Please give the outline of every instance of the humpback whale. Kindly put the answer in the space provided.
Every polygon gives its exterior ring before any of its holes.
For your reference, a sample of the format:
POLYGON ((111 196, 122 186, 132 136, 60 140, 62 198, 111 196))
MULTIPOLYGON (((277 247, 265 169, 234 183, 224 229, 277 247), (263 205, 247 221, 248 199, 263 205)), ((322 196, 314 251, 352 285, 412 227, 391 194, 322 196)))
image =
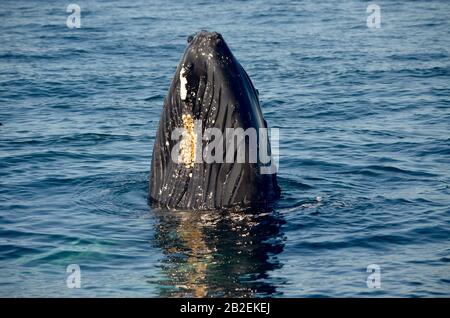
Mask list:
POLYGON ((263 153, 271 154, 269 138, 259 132, 267 130, 267 124, 261 111, 258 94, 246 72, 234 56, 221 35, 215 32, 202 31, 188 38, 188 45, 177 68, 164 103, 154 144, 149 182, 149 203, 157 208, 171 210, 245 210, 253 208, 269 208, 280 195, 280 190, 275 172, 269 169, 270 173, 263 170, 268 165, 263 153), (173 135, 180 128, 182 133, 173 135), (245 133, 241 139, 238 133, 245 133), (258 133, 252 133, 252 129, 258 133))

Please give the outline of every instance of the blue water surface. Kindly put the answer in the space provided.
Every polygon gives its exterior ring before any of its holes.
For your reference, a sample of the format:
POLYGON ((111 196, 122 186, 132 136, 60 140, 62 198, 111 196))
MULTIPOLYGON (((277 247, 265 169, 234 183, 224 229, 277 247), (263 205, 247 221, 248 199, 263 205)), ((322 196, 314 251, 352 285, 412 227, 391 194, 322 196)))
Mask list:
POLYGON ((81 9, 81 29, 69 29, 66 25, 68 1, 44 1, 3 0, 0 4, 0 292, 0 296, 90 297, 119 296, 159 297, 164 296, 309 297, 450 296, 450 1, 375 1, 381 7, 381 29, 367 28, 367 1, 151 1, 77 1, 81 9), (186 45, 187 36, 202 29, 219 31, 259 89, 263 112, 270 127, 281 129, 279 182, 284 195, 273 212, 264 214, 158 212, 147 207, 148 179, 153 143, 163 100, 186 45), (81 288, 68 288, 66 267, 77 263, 81 269, 81 288), (375 264, 380 267, 381 288, 367 288, 367 266, 375 264))

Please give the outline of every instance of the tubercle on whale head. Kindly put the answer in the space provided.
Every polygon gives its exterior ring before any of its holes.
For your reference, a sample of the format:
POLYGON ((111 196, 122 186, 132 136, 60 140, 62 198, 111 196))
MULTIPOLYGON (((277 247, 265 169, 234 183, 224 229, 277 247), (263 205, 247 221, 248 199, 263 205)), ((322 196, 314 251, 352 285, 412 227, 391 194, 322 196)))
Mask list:
MULTIPOLYGON (((179 106, 183 114, 190 115, 195 119, 205 119, 206 108, 200 105, 199 101, 201 97, 202 85, 207 86, 213 85, 210 76, 212 72, 217 76, 219 74, 226 74, 223 79, 231 79, 233 74, 242 74, 237 68, 241 66, 236 60, 221 34, 214 32, 209 32, 204 30, 188 37, 188 44, 178 67, 173 84, 179 87, 173 87, 173 90, 178 92, 179 98, 179 106)), ((205 120, 205 127, 208 125, 205 120)))
POLYGON ((201 73, 206 71, 206 65, 213 65, 216 67, 223 67, 227 68, 232 67, 236 64, 238 64, 227 44, 220 33, 214 32, 201 31, 194 36, 192 38, 189 42, 184 54, 183 60, 184 67, 188 68, 192 68, 192 61, 195 61, 195 67, 197 70, 196 74, 201 76, 201 73))
POLYGON ((202 53, 220 53, 226 55, 232 55, 230 51, 221 34, 214 32, 202 31, 195 34, 192 38, 188 39, 189 44, 186 50, 191 50, 195 49, 202 53))
MULTIPOLYGON (((191 112, 196 120, 200 117, 201 110, 197 104, 199 86, 210 74, 212 69, 217 79, 220 75, 222 80, 232 86, 236 91, 240 90, 239 95, 245 97, 252 99, 251 103, 258 104, 256 111, 260 113, 259 106, 259 95, 248 75, 236 59, 220 33, 214 32, 209 32, 204 30, 188 37, 188 44, 186 48, 177 70, 178 82, 173 84, 179 85, 179 94, 182 106, 185 110, 191 112)), ((264 121, 257 122, 258 129, 262 127, 267 128, 264 121)), ((236 100, 233 105, 228 105, 232 108, 239 107, 240 101, 236 100)), ((258 114, 254 119, 262 118, 262 114, 258 114)), ((209 85, 211 79, 207 78, 207 85, 209 85)))

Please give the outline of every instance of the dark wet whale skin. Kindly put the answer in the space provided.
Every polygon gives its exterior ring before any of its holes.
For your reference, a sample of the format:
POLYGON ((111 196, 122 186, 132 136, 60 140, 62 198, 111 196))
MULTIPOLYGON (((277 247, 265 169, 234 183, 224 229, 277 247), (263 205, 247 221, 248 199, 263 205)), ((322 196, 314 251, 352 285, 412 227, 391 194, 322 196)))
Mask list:
MULTIPOLYGON (((183 127, 182 114, 189 114, 196 120, 202 120, 202 130, 215 127, 225 133, 225 128, 268 128, 261 111, 257 92, 246 72, 233 55, 220 34, 203 31, 188 39, 188 46, 178 66, 168 93, 165 99, 153 150, 149 188, 149 202, 154 206, 165 209, 190 210, 207 210, 228 209, 239 210, 253 208, 269 208, 280 193, 275 174, 260 174, 259 154, 257 163, 218 163, 198 162, 188 169, 184 164, 172 162, 171 149, 179 141, 171 139, 171 133, 175 127, 183 127), (180 94, 180 72, 183 67, 187 81, 187 94, 182 101, 180 94)), ((248 154, 248 142, 246 137, 246 159, 248 154)), ((209 142, 203 141, 203 147, 209 142)))

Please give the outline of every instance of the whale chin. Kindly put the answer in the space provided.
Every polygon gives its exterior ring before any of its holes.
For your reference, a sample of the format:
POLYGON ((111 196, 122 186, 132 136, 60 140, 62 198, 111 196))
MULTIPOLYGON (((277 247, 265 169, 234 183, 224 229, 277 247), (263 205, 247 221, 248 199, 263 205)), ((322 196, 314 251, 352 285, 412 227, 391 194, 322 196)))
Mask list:
POLYGON ((239 149, 231 148, 229 144, 235 144, 226 137, 231 128, 239 131, 253 129, 258 132, 268 130, 261 110, 257 92, 246 72, 233 55, 220 33, 203 31, 188 38, 188 45, 176 71, 165 100, 154 144, 149 185, 149 202, 157 208, 173 210, 244 210, 252 208, 269 209, 280 194, 275 173, 265 173, 263 168, 268 165, 260 155, 261 149, 266 149, 270 155, 271 150, 268 138, 261 138, 257 133, 257 145, 252 147, 250 137, 246 136, 241 141, 239 149), (214 161, 205 160, 205 152, 214 145, 219 149, 224 149, 223 154, 216 152, 214 161), (173 132, 179 128, 183 129, 184 133, 181 141, 173 136, 173 132), (221 132, 223 137, 204 138, 210 131, 221 132), (245 161, 228 160, 238 157, 241 150, 245 161))

